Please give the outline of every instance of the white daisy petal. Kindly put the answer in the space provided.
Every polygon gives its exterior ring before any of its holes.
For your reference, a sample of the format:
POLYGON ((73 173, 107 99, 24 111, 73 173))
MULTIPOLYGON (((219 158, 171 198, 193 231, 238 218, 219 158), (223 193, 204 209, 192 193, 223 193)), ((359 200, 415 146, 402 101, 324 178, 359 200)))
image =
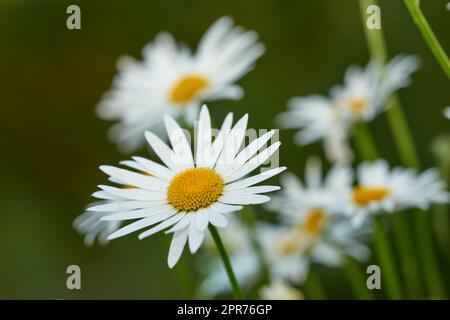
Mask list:
POLYGON ((184 229, 188 227, 191 221, 193 215, 191 214, 184 214, 186 215, 169 230, 165 232, 168 233, 170 233, 184 229))
POLYGON ((209 219, 210 223, 219 228, 222 228, 227 226, 228 222, 227 218, 222 214, 218 212, 213 209, 212 209, 208 211, 209 215, 209 219))
POLYGON ((221 213, 229 213, 239 211, 243 208, 242 206, 238 206, 226 204, 218 202, 211 204, 211 208, 221 213))
POLYGON ((213 168, 216 163, 216 162, 222 151, 227 137, 230 132, 232 124, 233 117, 233 113, 229 113, 226 117, 223 123, 219 133, 215 140, 214 141, 211 146, 210 154, 210 158, 205 161, 203 165, 206 167, 213 168))
POLYGON ((243 192, 254 193, 252 194, 266 193, 276 191, 281 189, 281 187, 277 186, 272 186, 268 185, 266 186, 258 186, 248 187, 242 190, 243 192))
POLYGON ((275 132, 274 130, 271 130, 260 137, 254 140, 245 148, 237 155, 235 161, 237 165, 242 165, 261 149, 271 138, 275 132))
POLYGON ((273 153, 276 152, 281 144, 280 142, 276 142, 253 158, 251 159, 241 167, 234 172, 229 176, 224 177, 225 182, 228 183, 244 176, 251 172, 260 166, 271 157, 273 153))
POLYGON ((261 173, 242 180, 234 182, 230 184, 226 185, 225 190, 229 190, 229 191, 242 189, 253 185, 263 181, 272 177, 280 173, 286 169, 286 167, 279 167, 269 170, 265 171, 261 173))
POLYGON ((195 253, 200 247, 203 241, 204 237, 204 232, 199 231, 197 227, 196 226, 196 216, 195 216, 191 219, 191 223, 189 229, 189 248, 191 252, 191 253, 195 253))
POLYGON ((86 209, 89 211, 107 212, 114 211, 121 211, 134 209, 147 208, 159 206, 167 203, 166 200, 145 201, 131 200, 133 201, 128 201, 112 202, 104 204, 99 205, 95 205, 86 209))
POLYGON ((264 203, 270 200, 268 196, 256 194, 250 194, 243 192, 231 192, 233 191, 225 193, 223 196, 222 195, 219 199, 220 202, 227 204, 247 205, 254 204, 259 204, 264 203))
POLYGON ((115 196, 130 200, 138 200, 147 201, 158 200, 162 200, 166 199, 166 195, 161 192, 156 192, 144 190, 136 188, 128 188, 124 189, 120 188, 112 187, 104 185, 99 185, 98 187, 103 190, 115 196))
POLYGON ((141 240, 154 234, 162 230, 171 226, 180 220, 186 215, 182 213, 178 213, 173 216, 162 222, 156 226, 139 234, 138 238, 141 240))
POLYGON ((181 256, 188 237, 189 232, 188 228, 185 228, 185 229, 177 231, 174 233, 170 247, 168 257, 168 264, 169 268, 173 268, 173 267, 178 261, 181 256))
POLYGON ((195 159, 197 167, 202 167, 207 160, 204 158, 208 158, 204 151, 210 151, 211 145, 211 124, 210 115, 207 107, 204 104, 201 109, 198 123, 197 132, 196 142, 197 146, 195 159))
POLYGON ((140 164, 133 161, 127 160, 123 161, 121 161, 120 164, 127 166, 131 168, 139 171, 146 172, 146 171, 145 167, 144 167, 140 164))
POLYGON ((208 219, 208 209, 200 209, 196 214, 196 226, 198 229, 198 230, 203 232, 207 228, 209 220, 208 219))
POLYGON ((170 212, 168 212, 157 215, 148 217, 137 221, 127 225, 124 227, 109 235, 107 239, 110 240, 118 238, 126 235, 131 233, 159 222, 169 218, 174 214, 170 212))
POLYGON ((153 150, 164 163, 168 167, 174 172, 178 172, 183 169, 182 165, 177 163, 177 159, 173 152, 161 139, 151 132, 147 131, 145 133, 145 137, 153 150))
POLYGON ((109 214, 102 217, 101 220, 106 221, 120 221, 144 218, 168 212, 176 213, 176 210, 170 205, 160 205, 162 206, 157 206, 153 208, 147 208, 134 210, 130 211, 120 212, 109 214))
POLYGON ((92 196, 99 199, 112 200, 119 199, 119 197, 115 196, 108 192, 102 191, 97 191, 93 193, 92 196))
POLYGON ((221 174, 223 174, 232 163, 244 139, 247 126, 248 119, 248 115, 246 114, 238 121, 231 131, 226 140, 222 153, 219 158, 215 167, 215 170, 221 174))
POLYGON ((189 143, 182 128, 178 124, 172 117, 165 115, 164 121, 169 138, 174 152, 180 160, 180 162, 188 167, 194 167, 194 162, 190 144, 189 143))
POLYGON ((154 177, 147 176, 127 170, 110 166, 100 166, 101 170, 112 177, 118 179, 123 184, 138 187, 149 190, 160 191, 165 191, 168 185, 167 183, 161 180, 154 177))
POLYGON ((136 156, 132 158, 142 166, 144 172, 148 173, 163 180, 168 182, 173 178, 174 174, 171 170, 166 167, 159 164, 148 159, 147 159, 140 157, 136 156))

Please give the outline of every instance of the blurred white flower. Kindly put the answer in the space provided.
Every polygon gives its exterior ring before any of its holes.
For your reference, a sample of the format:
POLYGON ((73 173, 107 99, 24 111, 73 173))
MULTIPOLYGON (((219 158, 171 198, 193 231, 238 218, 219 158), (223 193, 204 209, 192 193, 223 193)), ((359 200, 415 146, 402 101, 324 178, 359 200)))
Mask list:
POLYGON ((414 208, 428 209, 431 203, 447 203, 450 199, 449 195, 446 191, 446 186, 444 182, 440 181, 438 173, 436 169, 430 169, 420 174, 416 174, 415 170, 398 167, 391 169, 386 161, 382 160, 378 160, 371 163, 367 162, 361 163, 357 170, 357 178, 356 185, 348 195, 348 203, 345 210, 347 213, 354 217, 354 221, 357 225, 370 216, 369 213, 387 213, 414 208))
POLYGON ((241 210, 241 205, 265 203, 271 199, 263 193, 279 190, 279 186, 253 186, 281 172, 286 168, 280 167, 265 171, 246 178, 242 178, 257 169, 279 148, 279 141, 260 151, 267 139, 273 132, 267 133, 254 141, 241 151, 239 150, 244 141, 248 116, 244 116, 232 128, 232 112, 227 116, 217 137, 212 141, 212 132, 210 114, 205 105, 200 111, 197 134, 195 141, 196 150, 193 155, 190 143, 175 120, 169 116, 164 117, 167 132, 172 148, 151 132, 146 132, 146 139, 163 164, 139 157, 133 157, 133 161, 127 161, 122 163, 140 172, 103 165, 99 168, 111 177, 121 187, 99 186, 102 191, 93 194, 95 198, 114 198, 107 203, 89 207, 87 211, 110 213, 100 219, 110 221, 138 220, 123 227, 109 235, 107 239, 111 240, 151 226, 156 225, 141 233, 138 238, 143 239, 165 229, 170 228, 166 233, 174 233, 168 256, 168 264, 171 269, 179 259, 188 238, 190 253, 195 253, 202 244, 209 223, 220 228, 226 226, 228 220, 224 214, 241 210), (134 188, 122 188, 125 184, 134 188))
POLYGON ((415 56, 400 55, 395 57, 384 67, 373 61, 364 68, 350 66, 345 73, 343 85, 334 86, 330 92, 330 97, 318 96, 297 97, 290 100, 288 104, 288 110, 278 116, 277 121, 281 127, 286 128, 300 129, 295 136, 296 144, 305 145, 323 139, 326 154, 329 160, 334 163, 349 163, 352 159, 353 153, 349 145, 349 137, 354 124, 360 121, 371 121, 380 113, 386 109, 388 98, 397 90, 410 84, 410 75, 419 67, 419 61, 415 56))
POLYGON ((395 57, 384 67, 380 66, 377 62, 371 61, 364 69, 356 66, 350 66, 345 73, 343 85, 336 86, 331 89, 331 94, 333 103, 343 117, 353 121, 370 121, 374 119, 376 115, 386 110, 388 98, 396 91, 410 84, 410 75, 419 68, 419 61, 417 57, 408 55, 400 55, 395 57))
MULTIPOLYGON (((106 245, 108 242, 107 238, 109 234, 114 232, 121 227, 121 221, 104 221, 100 219, 107 214, 100 212, 93 212, 87 211, 80 215, 74 220, 73 225, 76 231, 82 235, 84 235, 84 242, 86 246, 92 246, 97 238, 97 240, 100 245, 106 245)), ((104 203, 108 202, 106 199, 104 203)))
POLYGON ((443 112, 444 116, 448 119, 450 119, 450 107, 446 107, 443 112))
MULTIPOLYGON (((229 223, 227 227, 219 230, 219 232, 233 268, 234 272, 241 287, 246 288, 254 284, 260 275, 262 266, 253 246, 248 228, 236 217, 229 216, 228 219, 229 223)), ((201 260, 202 265, 201 269, 205 274, 205 278, 200 286, 200 296, 213 297, 219 294, 229 293, 232 289, 227 274, 211 236, 208 234, 205 239, 206 257, 206 262, 201 260)))
POLYGON ((324 140, 327 156, 332 162, 339 163, 347 163, 352 160, 353 154, 348 141, 348 123, 340 120, 339 114, 334 106, 332 101, 326 97, 317 95, 292 98, 288 103, 289 110, 280 114, 277 118, 277 122, 281 127, 289 129, 301 129, 295 134, 294 139, 297 144, 303 146, 320 140, 324 140))
POLYGON ((303 300, 304 298, 303 292, 291 285, 285 281, 275 281, 263 287, 260 291, 260 295, 263 300, 303 300))
POLYGON ((346 217, 340 214, 345 208, 345 197, 351 189, 352 174, 349 168, 341 166, 334 167, 323 181, 319 161, 314 159, 309 161, 305 171, 306 187, 293 175, 284 175, 281 180, 282 190, 278 195, 273 196, 273 202, 266 205, 268 209, 279 212, 284 225, 259 224, 258 229, 259 237, 267 257, 271 278, 277 280, 281 279, 290 281, 296 284, 300 284, 307 278, 309 267, 312 262, 323 264, 327 266, 339 266, 342 262, 342 254, 348 254, 359 260, 364 260, 370 255, 367 248, 359 242, 358 237, 369 231, 363 228, 356 229, 351 225, 346 217))
POLYGON ((240 99, 243 95, 243 89, 234 83, 253 68, 254 61, 264 53, 264 46, 257 42, 257 34, 253 31, 246 31, 242 28, 234 25, 231 18, 223 17, 215 22, 207 31, 201 39, 195 54, 183 45, 177 44, 169 33, 160 33, 154 41, 146 46, 143 51, 143 62, 137 61, 130 57, 122 57, 118 62, 119 73, 114 80, 113 87, 104 97, 98 106, 98 113, 101 118, 120 121, 112 128, 111 134, 114 140, 118 142, 122 149, 127 152, 135 150, 144 140, 144 130, 161 130, 164 115, 169 114, 174 117, 184 116, 189 124, 195 120, 202 102, 223 99, 240 99))

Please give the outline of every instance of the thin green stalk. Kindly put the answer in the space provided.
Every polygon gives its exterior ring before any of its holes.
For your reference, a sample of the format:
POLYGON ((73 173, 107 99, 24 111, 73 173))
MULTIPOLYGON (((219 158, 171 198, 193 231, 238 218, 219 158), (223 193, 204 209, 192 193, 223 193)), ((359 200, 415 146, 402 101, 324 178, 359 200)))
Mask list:
POLYGON ((354 141, 359 154, 361 159, 368 160, 376 160, 378 157, 378 153, 376 145, 366 124, 362 122, 357 125, 353 137, 354 141))
POLYGON ((406 118, 403 111, 398 97, 395 94, 390 100, 388 104, 388 110, 386 113, 389 125, 395 141, 396 146, 399 152, 400 158, 403 164, 406 166, 414 168, 419 168, 420 166, 419 158, 415 149, 413 140, 407 122, 406 118))
POLYGON ((210 223, 208 227, 210 232, 218 250, 227 273, 232 289, 235 300, 243 300, 244 296, 242 291, 236 278, 233 270, 228 256, 217 229, 212 225, 210 223))
MULTIPOLYGON (((430 222, 427 217, 418 213, 414 213, 414 223, 415 231, 419 245, 418 247, 421 262, 423 266, 426 282, 433 297, 444 297, 442 294, 442 276, 438 261, 437 254, 433 245, 433 236, 430 222)), ((391 100, 391 107, 387 112, 390 127, 393 134, 396 145, 403 163, 408 166, 418 169, 420 168, 420 164, 411 134, 404 116, 399 99, 394 96, 391 100)), ((364 26, 368 46, 372 57, 385 64, 388 56, 382 29, 369 30, 364 26)), ((368 5, 377 3, 377 0, 360 0, 361 15, 364 23, 365 17, 365 11, 368 5)))
POLYGON ((430 296, 433 299, 447 299, 447 295, 443 280, 435 247, 432 231, 431 222, 429 218, 430 213, 417 210, 414 213, 417 236, 419 237, 418 247, 423 264, 424 272, 429 290, 430 296))
MULTIPOLYGON (((388 103, 388 107, 387 116, 392 133, 402 161, 406 165, 415 168, 419 168, 419 161, 409 129, 399 99, 394 95, 388 103)), ((365 25, 366 9, 369 5, 377 4, 377 0, 360 0, 361 15, 363 22, 363 28, 365 32, 366 38, 370 53, 372 58, 375 59, 384 65, 388 59, 388 54, 382 29, 373 29, 369 30, 365 25)))
POLYGON ((260 242, 257 237, 256 232, 256 228, 257 216, 253 206, 249 205, 242 208, 241 215, 246 223, 250 237, 251 244, 257 255, 259 262, 261 266, 262 274, 262 281, 266 282, 269 278, 269 272, 265 257, 264 256, 264 252, 260 242))
POLYGON ((361 267, 355 260, 350 257, 345 257, 344 266, 344 271, 346 272, 347 276, 355 294, 356 298, 360 300, 371 300, 375 298, 372 293, 368 288, 366 284, 366 274, 362 272, 361 267))
POLYGON ((413 245, 413 236, 410 231, 407 216, 403 213, 397 213, 390 216, 389 219, 393 229, 393 234, 394 240, 400 250, 401 261, 400 262, 406 291, 409 299, 417 299, 422 298, 423 287, 419 280, 420 272, 418 266, 416 254, 413 245))
POLYGON ((304 285, 304 289, 308 299, 317 300, 325 300, 327 297, 326 292, 316 272, 316 271, 311 268, 309 272, 308 278, 304 285))
MULTIPOLYGON (((421 286, 418 280, 419 272, 414 250, 412 238, 413 237, 407 224, 407 217, 403 215, 398 215, 391 218, 392 227, 395 241, 400 250, 402 265, 402 271, 404 275, 406 285, 410 298, 419 298, 420 296, 421 286)), ((362 159, 367 160, 372 160, 378 158, 378 152, 372 136, 365 123, 363 123, 358 125, 354 137, 356 145, 362 159)))
MULTIPOLYGON (((394 257, 391 253, 388 236, 383 227, 377 226, 376 222, 379 217, 375 217, 374 222, 374 237, 375 247, 378 253, 378 257, 383 270, 387 270, 387 272, 382 272, 386 280, 388 293, 391 298, 398 299, 397 293, 400 286, 400 280, 397 274, 394 257)), ((360 123, 356 129, 353 136, 355 140, 356 146, 361 158, 365 160, 372 160, 378 158, 378 152, 372 136, 365 123, 360 123)), ((408 243, 409 239, 406 239, 406 241, 402 241, 401 244, 408 243)))
MULTIPOLYGON (((440 204, 433 207, 435 220, 433 222, 441 252, 447 264, 450 264, 450 219, 449 204, 440 204)), ((450 135, 447 139, 441 139, 436 142, 434 146, 436 157, 439 161, 439 166, 440 176, 442 180, 450 184, 450 135)))
POLYGON ((386 284, 386 290, 387 294, 390 299, 402 299, 403 296, 401 287, 400 282, 394 261, 394 256, 390 248, 389 243, 388 236, 382 221, 382 216, 379 215, 374 218, 374 229, 375 233, 374 240, 374 245, 376 253, 380 262, 381 268, 381 274, 386 284))
POLYGON ((436 59, 447 76, 450 79, 450 61, 449 59, 434 33, 427 21, 420 8, 420 0, 404 0, 405 5, 407 8, 414 22, 417 26, 428 45, 436 59))

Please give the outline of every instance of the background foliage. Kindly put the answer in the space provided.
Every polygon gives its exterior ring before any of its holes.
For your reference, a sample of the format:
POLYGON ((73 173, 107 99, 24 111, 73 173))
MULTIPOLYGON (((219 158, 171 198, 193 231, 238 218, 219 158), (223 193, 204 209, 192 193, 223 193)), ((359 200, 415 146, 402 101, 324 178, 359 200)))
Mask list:
MULTIPOLYGON (((141 48, 161 30, 169 31, 193 48, 210 23, 222 15, 231 15, 238 24, 258 31, 268 50, 258 62, 256 68, 240 82, 247 93, 243 101, 211 103, 214 121, 219 123, 227 112, 232 111, 239 115, 250 112, 250 127, 272 129, 274 116, 285 108, 286 102, 292 96, 316 93, 325 94, 332 85, 340 82, 347 66, 353 63, 364 64, 369 60, 357 0, 340 1, 208 0, 124 1, 9 0, 0 2, 0 127, 1 155, 0 212, 0 298, 8 299, 17 298, 131 298, 140 299, 193 297, 183 290, 174 273, 166 267, 167 239, 162 233, 140 242, 134 235, 114 241, 104 248, 86 248, 72 228, 72 221, 83 209, 96 185, 106 180, 97 167, 101 164, 114 164, 124 158, 107 139, 106 131, 110 124, 97 118, 93 110, 103 92, 109 88, 115 71, 115 61, 122 53, 140 57, 141 48), (82 12, 82 30, 70 31, 65 27, 66 9, 69 4, 79 4, 82 12), (82 268, 82 291, 66 290, 66 266, 76 264, 82 268)), ((431 142, 436 136, 449 132, 449 122, 442 117, 441 109, 450 102, 449 84, 407 13, 401 0, 380 1, 384 30, 391 55, 403 52, 417 54, 422 58, 423 67, 413 78, 413 84, 400 94, 422 160, 428 167, 436 164, 431 150, 431 142)), ((282 132, 281 163, 301 175, 306 157, 312 154, 322 154, 322 147, 317 144, 300 149, 292 144, 292 132, 282 132)), ((445 10, 446 1, 423 1, 422 7, 444 47, 450 52, 450 12, 445 10)), ((400 163, 383 116, 379 118, 371 126, 384 157, 394 164, 400 163)), ((320 270, 332 298, 347 298, 351 295, 341 270, 320 270)), ((184 258, 193 266, 192 257, 186 254, 184 258)))

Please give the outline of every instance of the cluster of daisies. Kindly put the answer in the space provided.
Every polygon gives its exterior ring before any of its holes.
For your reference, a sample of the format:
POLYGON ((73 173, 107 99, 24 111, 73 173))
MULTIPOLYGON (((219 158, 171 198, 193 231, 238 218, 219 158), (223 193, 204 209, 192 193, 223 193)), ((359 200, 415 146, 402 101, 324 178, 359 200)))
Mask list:
MULTIPOLYGON (((303 182, 291 172, 281 175, 281 191, 272 198, 265 206, 267 210, 277 213, 277 223, 258 222, 255 229, 263 254, 263 261, 255 254, 251 245, 251 239, 243 224, 237 220, 223 231, 224 241, 228 246, 232 261, 242 285, 250 287, 256 282, 263 272, 263 264, 268 267, 270 284, 262 288, 260 293, 261 297, 274 297, 266 294, 272 286, 282 290, 281 299, 297 299, 302 293, 297 289, 303 285, 308 276, 311 264, 319 264, 329 267, 341 267, 347 257, 363 262, 370 258, 370 251, 367 245, 372 228, 372 220, 375 215, 393 213, 413 208, 428 209, 431 203, 447 203, 449 199, 445 184, 439 180, 437 172, 434 168, 417 175, 414 170, 399 168, 390 168, 386 161, 364 162, 359 165, 355 174, 349 165, 334 165, 323 178, 321 161, 316 158, 310 158, 307 162, 303 182)), ((211 267, 201 288, 201 293, 206 296, 216 295, 230 290, 224 269, 220 267, 218 260, 211 259, 211 267)))
POLYGON ((371 255, 366 244, 374 215, 401 211, 413 208, 427 209, 431 204, 449 202, 449 196, 436 171, 432 169, 419 174, 412 170, 398 167, 392 168, 384 160, 362 163, 354 171, 351 165, 352 153, 348 141, 355 123, 371 120, 387 108, 387 101, 393 93, 409 84, 411 75, 418 67, 418 58, 410 56, 397 56, 384 67, 371 61, 366 68, 350 67, 345 76, 344 84, 333 88, 329 97, 318 96, 298 97, 289 101, 289 110, 281 114, 277 120, 281 127, 301 129, 294 138, 302 145, 323 139, 328 159, 334 164, 323 178, 322 163, 315 157, 309 158, 302 180, 292 172, 281 174, 281 188, 266 181, 287 169, 278 165, 262 169, 279 149, 280 142, 274 141, 274 129, 246 143, 248 115, 234 121, 232 112, 227 115, 217 131, 213 128, 209 109, 202 103, 222 99, 242 99, 244 90, 235 82, 251 70, 255 62, 265 51, 256 33, 235 25, 229 17, 222 17, 205 32, 194 53, 167 33, 162 33, 144 48, 142 62, 127 56, 120 58, 112 89, 105 95, 98 107, 99 117, 116 121, 109 134, 124 152, 134 151, 146 141, 153 153, 152 159, 136 156, 122 162, 120 166, 100 166, 111 183, 99 186, 93 195, 96 199, 74 222, 75 228, 83 235, 87 246, 98 240, 101 244, 137 231, 141 240, 161 231, 172 235, 167 261, 170 269, 178 262, 186 245, 192 254, 202 248, 199 260, 205 273, 199 291, 201 295, 210 297, 232 290, 225 272, 207 229, 217 227, 240 285, 247 287, 254 286, 265 272, 269 281, 259 291, 261 298, 301 299, 303 295, 299 288, 307 278, 311 264, 317 263, 332 267, 340 266, 346 255, 362 262, 371 255), (246 205, 260 205, 276 214, 270 222, 244 223, 237 213, 246 205), (277 191, 271 198, 265 194, 277 191))
POLYGON ((353 153, 349 144, 349 139, 355 125, 359 122, 369 122, 389 107, 388 100, 398 89, 405 87, 410 84, 410 76, 419 66, 418 57, 406 55, 395 56, 385 67, 376 61, 371 61, 364 69, 357 66, 350 66, 345 73, 343 84, 332 87, 329 96, 314 95, 303 97, 293 97, 288 104, 288 111, 280 114, 277 120, 280 127, 288 129, 300 129, 295 136, 295 142, 301 146, 322 140, 328 160, 333 163, 349 163, 353 158, 353 153))

